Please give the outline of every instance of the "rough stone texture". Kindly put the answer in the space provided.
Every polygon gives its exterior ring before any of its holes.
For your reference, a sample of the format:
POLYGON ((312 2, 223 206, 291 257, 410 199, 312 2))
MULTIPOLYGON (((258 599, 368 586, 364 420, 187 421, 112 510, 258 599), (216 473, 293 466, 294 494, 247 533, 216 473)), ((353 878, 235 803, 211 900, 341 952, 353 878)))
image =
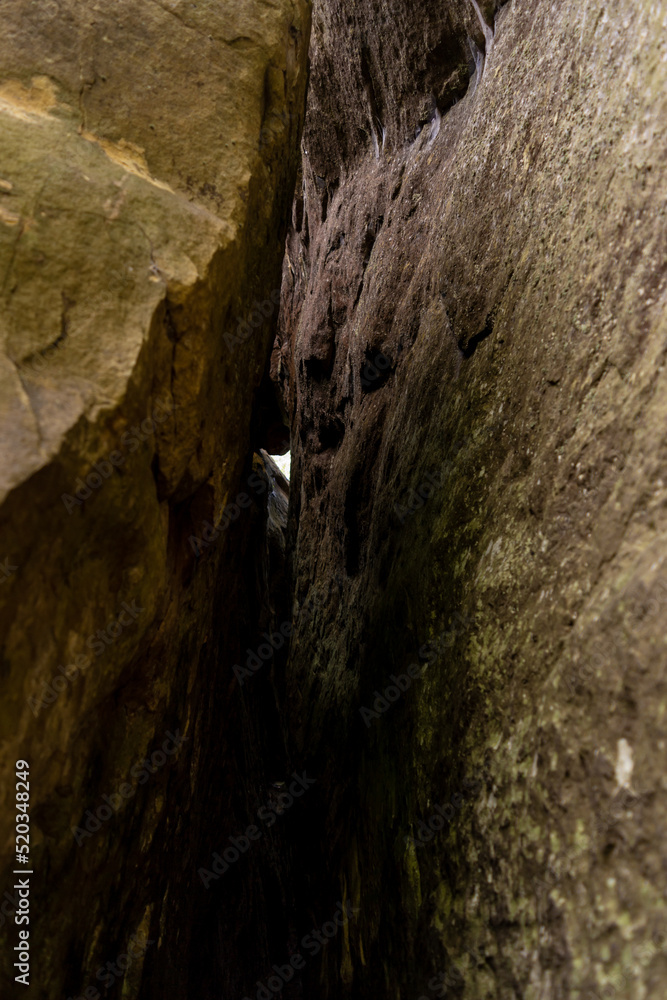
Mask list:
POLYGON ((286 708, 295 762, 317 776, 312 825, 299 831, 301 932, 329 920, 338 899, 350 899, 360 912, 307 966, 305 995, 318 997, 534 1000, 659 997, 667 991, 666 721, 667 491, 665 340, 667 221, 667 4, 650 0, 515 1, 485 15, 496 36, 484 32, 472 5, 320 0, 314 11, 311 95, 304 144, 302 192, 296 202, 284 271, 284 303, 272 367, 292 422, 291 566, 297 604, 325 583, 328 596, 311 621, 299 621, 288 667, 286 708), (359 710, 387 707, 375 698, 414 662, 426 666, 425 675, 367 726, 359 710), (437 809, 447 820, 426 845, 412 843, 437 809))
MULTIPOLYGON (((269 850, 255 852, 244 871, 205 891, 197 872, 267 797, 267 783, 283 776, 273 685, 260 680, 242 701, 231 666, 256 639, 269 605, 265 513, 269 484, 260 464, 250 489, 251 455, 269 433, 271 402, 258 393, 273 335, 280 275, 303 121, 310 14, 307 0, 100 2, 2 0, 0 52, 0 536, 7 569, 0 591, 0 788, 0 865, 3 892, 14 883, 14 762, 31 762, 32 950, 34 961, 30 996, 61 1000, 97 985, 104 995, 149 998, 234 995, 241 973, 263 968, 274 950, 267 914, 288 909, 283 840, 271 833, 269 850), (77 846, 71 831, 128 781, 136 792, 100 830, 77 846), (153 943, 106 994, 95 970, 125 952, 135 931, 153 943), (188 742, 148 780, 132 769, 178 728, 188 742), (124 601, 142 608, 109 646, 94 635, 122 614, 124 601), (224 510, 242 491, 253 501, 225 532, 224 510), (221 528, 216 539, 196 556, 188 538, 202 536, 206 523, 221 528), (257 318, 253 303, 264 303, 264 315, 251 336, 236 337, 240 320, 257 318), (80 656, 85 667, 66 682, 58 671, 80 656), (75 495, 92 472, 94 486, 75 495)), ((15 934, 11 894, 3 899, 0 933, 1 973, 11 982, 15 934)))

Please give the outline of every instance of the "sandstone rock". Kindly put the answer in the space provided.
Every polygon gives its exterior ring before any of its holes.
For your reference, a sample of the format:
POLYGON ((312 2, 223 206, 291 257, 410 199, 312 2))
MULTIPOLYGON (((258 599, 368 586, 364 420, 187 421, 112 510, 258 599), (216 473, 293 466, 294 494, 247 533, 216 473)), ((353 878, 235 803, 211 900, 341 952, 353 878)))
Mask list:
MULTIPOLYGON (((117 995, 133 1000, 267 996, 334 998, 547 1000, 661 997, 667 981, 664 752, 665 466, 665 3, 454 0, 447 4, 318 0, 313 13, 310 88, 295 202, 310 26, 308 3, 167 0, 0 2, 0 260, 2 264, 0 372, 0 627, 4 638, 0 679, 1 876, 9 891, 14 880, 14 765, 30 761, 32 995, 41 999, 117 995), (268 454, 286 453, 285 418, 291 423, 292 481, 289 486, 268 454)), ((15 931, 11 890, 0 904, 0 967, 10 981, 15 931)))
POLYGON ((302 174, 284 270, 284 303, 272 367, 292 420, 291 570, 297 605, 328 578, 328 597, 311 620, 299 623, 288 666, 287 705, 295 762, 318 774, 319 835, 303 830, 299 899, 321 921, 338 898, 360 909, 353 928, 329 942, 304 973, 306 996, 408 997, 531 998, 659 996, 667 984, 665 885, 664 687, 667 526, 665 511, 666 98, 665 4, 572 2, 498 5, 439 5, 322 0, 314 15, 311 87, 302 174), (403 692, 397 682, 413 663, 428 669, 403 692))
MULTIPOLYGON (((308 2, 95 2, 45 0, 41 4, 2 2, 0 53, 0 399, 1 553, 8 570, 0 592, 0 627, 4 642, 0 688, 0 803, 3 888, 12 886, 14 766, 18 758, 31 762, 31 848, 35 871, 32 905, 33 997, 57 998, 103 988, 96 970, 126 953, 133 932, 149 943, 115 987, 129 997, 218 996, 240 976, 237 938, 250 936, 243 969, 265 966, 261 887, 240 893, 253 904, 243 911, 234 877, 223 892, 203 891, 196 870, 240 825, 248 801, 265 791, 264 730, 252 733, 258 696, 241 697, 233 685, 232 664, 256 634, 257 579, 246 578, 245 555, 263 535, 267 489, 248 490, 253 416, 279 302, 280 270, 303 116, 310 15, 308 2), (187 740, 140 788, 133 770, 177 729, 187 740), (133 796, 91 837, 85 819, 129 781, 133 796), (198 552, 188 539, 217 530, 215 542, 198 552), (224 945, 211 946, 228 922, 224 945)), ((0 931, 3 974, 12 979, 12 900, 6 901, 0 931)), ((250 860, 257 886, 273 878, 274 858, 250 860)))

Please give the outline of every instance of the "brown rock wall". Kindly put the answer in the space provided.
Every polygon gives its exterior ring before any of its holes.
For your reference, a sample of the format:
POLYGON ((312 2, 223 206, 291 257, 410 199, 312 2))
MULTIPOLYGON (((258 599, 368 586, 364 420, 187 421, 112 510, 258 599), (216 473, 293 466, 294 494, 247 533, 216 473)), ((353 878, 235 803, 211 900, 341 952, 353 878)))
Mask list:
MULTIPOLYGON (((285 851, 281 839, 251 859, 248 883, 234 873, 223 888, 205 890, 196 873, 267 797, 267 759, 280 771, 279 732, 271 686, 260 682, 242 703, 231 668, 256 637, 267 600, 264 531, 268 484, 261 478, 248 488, 253 449, 262 444, 254 414, 266 406, 258 396, 277 309, 265 313, 246 337, 238 325, 277 290, 304 107, 310 14, 308 3, 79 3, 47 0, 39 4, 2 2, 0 54, 0 406, 1 550, 11 570, 0 591, 0 631, 4 643, 0 676, 0 839, 2 886, 10 889, 14 859, 13 772, 17 758, 31 762, 32 996, 53 1000, 90 990, 126 997, 220 996, 246 971, 266 964, 275 900, 287 899, 285 851), (133 933, 152 942, 127 973, 103 982, 96 972, 126 952, 133 933), (142 782, 142 763, 177 729, 187 738, 178 752, 142 782), (88 837, 91 816, 128 781, 134 791, 120 809, 88 837), (217 529, 215 540, 198 552, 189 539, 217 529), (248 492, 228 528, 224 509, 248 492)), ((12 983, 13 902, 4 896, 0 934, 3 974, 12 983)))
POLYGON ((333 900, 346 895, 360 911, 352 931, 330 943, 309 971, 309 989, 322 997, 433 997, 445 986, 464 999, 658 996, 665 983, 664 732, 665 386, 665 4, 510 3, 495 13, 494 37, 455 105, 437 104, 424 122, 417 99, 435 91, 424 70, 444 31, 447 55, 436 60, 443 84, 471 37, 481 52, 472 5, 343 4, 330 0, 314 10, 311 96, 305 133, 302 196, 296 201, 284 272, 284 307, 272 365, 292 420, 292 575, 298 601, 323 579, 331 580, 326 604, 297 630, 288 668, 288 710, 296 759, 320 777, 320 838, 311 836, 300 892, 323 920, 333 900), (373 143, 362 53, 366 52, 377 105, 388 120, 384 151, 373 143), (412 663, 427 669, 395 702, 396 682, 412 663), (421 44, 424 60, 399 55, 421 44))

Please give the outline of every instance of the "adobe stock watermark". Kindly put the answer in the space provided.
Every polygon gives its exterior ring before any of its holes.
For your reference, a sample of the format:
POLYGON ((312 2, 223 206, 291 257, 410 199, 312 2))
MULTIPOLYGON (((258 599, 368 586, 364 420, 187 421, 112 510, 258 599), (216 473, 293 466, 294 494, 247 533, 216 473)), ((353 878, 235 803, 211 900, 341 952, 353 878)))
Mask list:
POLYGON ((66 327, 67 323, 66 316, 68 309, 74 303, 68 303, 63 296, 64 315, 64 319, 61 331, 52 344, 48 345, 47 347, 37 351, 20 362, 17 367, 23 372, 27 372, 36 375, 42 374, 52 359, 64 345, 67 339, 67 332, 66 327))
POLYGON ((130 776, 138 781, 136 785, 129 782, 122 783, 117 791, 102 796, 103 802, 94 811, 89 809, 85 813, 86 820, 83 827, 76 826, 71 828, 74 839, 79 847, 101 829, 102 825, 118 812, 125 802, 135 795, 139 786, 144 784, 168 762, 169 758, 177 754, 183 743, 189 739, 176 730, 176 734, 168 731, 160 749, 153 751, 151 755, 134 765, 130 771, 130 776))
POLYGON ((383 353, 379 353, 372 361, 368 359, 362 369, 361 378, 361 385, 362 389, 369 391, 375 388, 379 388, 385 379, 387 373, 391 371, 392 359, 383 353))
MULTIPOLYGON (((318 929, 313 929, 301 939, 300 945, 304 952, 311 958, 315 957, 338 935, 339 931, 358 915, 360 910, 351 906, 350 902, 338 902, 336 910, 331 920, 327 921, 318 929)), ((303 952, 296 952, 283 966, 273 965, 272 970, 273 974, 264 981, 256 981, 257 990, 255 994, 256 1000, 271 1000, 275 996, 281 993, 285 985, 291 981, 296 971, 301 971, 306 967, 308 959, 304 957, 303 952)), ((243 1000, 254 1000, 249 997, 244 997, 243 1000)))
POLYGON ((424 846, 433 840, 435 836, 451 823, 466 801, 472 801, 479 793, 484 786, 487 776, 483 775, 475 780, 464 779, 462 786, 462 792, 453 794, 448 802, 444 805, 436 805, 434 813, 427 821, 420 821, 417 830, 417 837, 405 836, 406 845, 416 848, 424 846))
POLYGON ((378 719, 411 688, 413 681, 422 679, 430 665, 437 660, 444 650, 453 645, 457 636, 474 624, 474 620, 458 612, 454 616, 455 625, 441 633, 438 637, 422 646, 419 651, 419 657, 427 662, 423 664, 411 663, 405 673, 389 675, 391 683, 381 692, 377 690, 373 693, 375 697, 371 708, 363 707, 358 710, 367 728, 371 727, 371 722, 378 719))
MULTIPOLYGON (((198 869, 198 874, 205 888, 209 889, 211 881, 217 881, 242 856, 247 853, 253 843, 262 839, 264 833, 254 824, 247 827, 244 833, 235 837, 231 836, 228 839, 231 845, 223 850, 222 856, 217 852, 213 854, 209 869, 203 867, 198 869)), ((269 829, 274 825, 279 815, 283 815, 294 803, 296 799, 301 798, 316 781, 307 777, 305 770, 301 776, 294 772, 292 776, 293 780, 287 789, 272 797, 270 801, 258 810, 257 816, 269 829)))
MULTIPOLYGON (((203 551, 217 541, 224 532, 231 524, 239 519, 242 510, 250 508, 253 502, 251 497, 244 492, 240 492, 233 503, 227 505, 222 513, 220 521, 217 526, 213 526, 209 521, 203 521, 199 528, 200 536, 192 535, 188 540, 195 557, 199 557, 203 551)), ((252 489, 256 496, 260 496, 268 491, 269 485, 258 473, 253 471, 248 478, 247 483, 248 487, 252 489)))
MULTIPOLYGON (((55 703, 60 694, 82 674, 86 672, 94 661, 89 655, 81 653, 75 656, 73 662, 64 667, 59 665, 57 674, 49 682, 41 681, 42 689, 39 697, 30 697, 26 700, 36 718, 41 710, 55 703)), ((138 618, 145 610, 133 600, 131 604, 123 601, 120 611, 114 620, 107 625, 106 629, 101 629, 87 637, 85 644, 94 654, 94 658, 99 658, 121 636, 125 630, 135 624, 138 618)))
POLYGON ((280 650, 291 637, 298 624, 308 621, 321 600, 321 595, 316 589, 304 604, 293 622, 289 621, 283 623, 275 633, 263 633, 261 637, 266 640, 254 651, 248 647, 247 651, 246 667, 235 664, 232 668, 241 688, 250 679, 257 674, 266 662, 270 661, 276 651, 280 650))
POLYGON ((265 663, 271 659, 276 651, 280 650, 290 638, 294 630, 293 623, 289 621, 282 624, 277 632, 271 633, 263 633, 261 637, 266 640, 255 652, 249 648, 246 651, 248 655, 245 667, 235 664, 233 667, 233 671, 241 687, 259 671, 265 663))
MULTIPOLYGON (((466 980, 466 974, 458 961, 450 965, 446 970, 440 971, 430 980, 427 986, 428 990, 438 998, 445 997, 449 990, 455 990, 459 995, 466 980)), ((463 954, 470 957, 473 963, 480 965, 484 965, 484 959, 475 948, 466 948, 463 954)), ((417 1000, 432 1000, 425 995, 421 995, 417 1000)))
MULTIPOLYGON (((394 510, 398 519, 402 524, 417 511, 423 508, 426 504, 438 491, 442 489, 455 468, 455 458, 470 444, 475 440, 471 435, 454 442, 446 458, 441 465, 425 475, 421 484, 416 488, 410 490, 404 495, 405 505, 395 502, 394 510)), ((502 428, 502 422, 496 422, 485 429, 482 433, 482 438, 494 433, 502 428)))
MULTIPOLYGON (((96 973, 96 980, 105 988, 105 996, 118 979, 124 978, 126 973, 135 961, 143 956, 147 950, 156 941, 147 939, 145 935, 136 933, 131 936, 127 951, 116 957, 113 962, 109 961, 98 969, 96 973)), ((83 993, 76 997, 70 996, 66 1000, 102 1000, 102 995, 96 985, 90 984, 83 993)))
POLYGON ((425 505, 445 483, 454 468, 454 463, 452 459, 446 459, 440 467, 431 473, 427 474, 423 482, 415 489, 410 490, 405 497, 405 504, 401 505, 397 501, 394 505, 394 510, 400 523, 404 524, 407 519, 418 510, 424 507, 425 505))
POLYGON ((94 463, 91 470, 85 478, 79 477, 76 481, 73 495, 66 493, 61 494, 61 499, 69 515, 93 495, 94 491, 100 489, 106 480, 111 479, 116 469, 122 468, 128 456, 123 452, 131 454, 137 451, 155 432, 158 426, 166 422, 170 414, 181 407, 170 400, 163 402, 159 398, 152 414, 123 434, 120 441, 120 449, 112 451, 107 458, 94 463))
POLYGON ((2 928, 8 918, 12 917, 15 923, 22 922, 29 923, 29 903, 26 911, 26 890, 29 888, 20 881, 11 887, 15 890, 13 896, 6 890, 3 895, 2 901, 0 904, 0 928, 2 928))
POLYGON ((7 557, 0 565, 0 585, 6 582, 12 577, 15 572, 17 572, 19 567, 14 565, 10 561, 10 557, 7 557))
POLYGON ((281 289, 272 290, 269 298, 261 302, 255 300, 246 319, 237 316, 237 327, 235 332, 228 331, 224 336, 224 340, 231 353, 240 345, 245 343, 265 324, 266 320, 270 319, 281 302, 281 289))

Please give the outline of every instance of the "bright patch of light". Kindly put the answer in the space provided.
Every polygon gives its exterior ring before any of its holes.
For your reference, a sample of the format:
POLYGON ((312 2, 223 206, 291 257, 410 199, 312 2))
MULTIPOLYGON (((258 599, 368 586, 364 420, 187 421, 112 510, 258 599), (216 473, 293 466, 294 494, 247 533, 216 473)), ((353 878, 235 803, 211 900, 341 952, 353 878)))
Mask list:
POLYGON ((291 452, 289 452, 282 456, 275 456, 277 455, 270 456, 275 463, 279 468, 283 474, 288 480, 290 479, 291 463, 291 452))

